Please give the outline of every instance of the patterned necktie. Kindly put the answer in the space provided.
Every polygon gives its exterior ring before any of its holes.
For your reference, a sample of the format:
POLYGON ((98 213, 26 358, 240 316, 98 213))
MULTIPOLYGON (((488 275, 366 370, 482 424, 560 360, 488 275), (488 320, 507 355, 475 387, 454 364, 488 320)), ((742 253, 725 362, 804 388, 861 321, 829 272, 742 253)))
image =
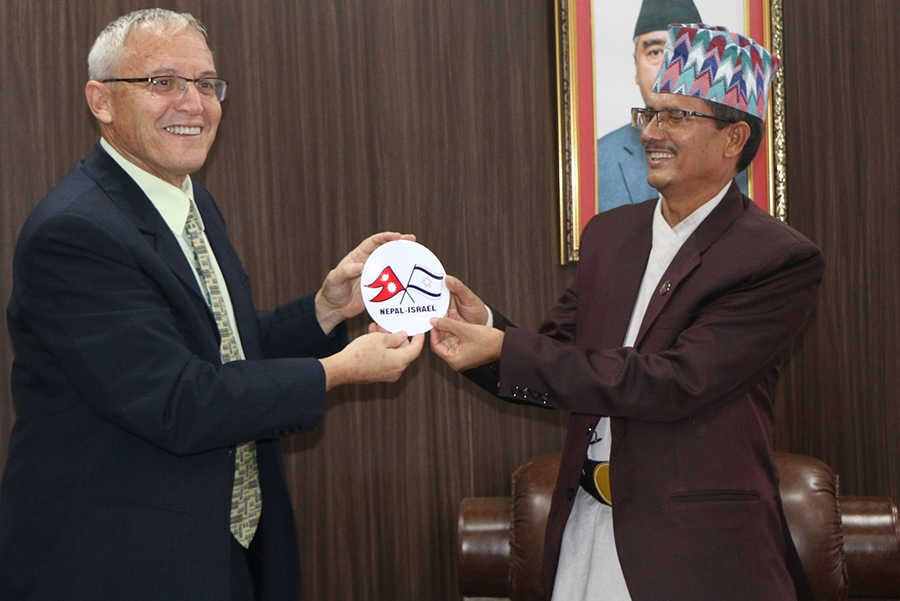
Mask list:
MULTIPOLYGON (((262 504, 258 473, 255 441, 237 445, 235 457, 235 469, 231 508, 230 525, 231 532, 235 538, 244 548, 248 548, 256 530, 261 513, 262 504)), ((225 305, 216 272, 212 268, 209 251, 198 222, 195 204, 191 202, 185 229, 193 251, 196 268, 204 285, 207 301, 213 313, 220 336, 220 355, 223 363, 240 359, 240 353, 225 305)))

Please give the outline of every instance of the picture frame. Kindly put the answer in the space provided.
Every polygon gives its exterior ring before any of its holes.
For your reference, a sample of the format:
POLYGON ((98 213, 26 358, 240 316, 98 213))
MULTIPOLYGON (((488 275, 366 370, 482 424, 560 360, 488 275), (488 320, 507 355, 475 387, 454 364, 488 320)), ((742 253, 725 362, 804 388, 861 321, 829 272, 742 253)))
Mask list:
MULTIPOLYGON (((560 263, 565 264, 578 260, 581 230, 598 211, 598 170, 597 141, 609 128, 607 114, 616 114, 621 124, 630 119, 627 103, 630 99, 610 97, 607 91, 637 90, 634 80, 634 62, 623 67, 618 74, 603 73, 602 85, 598 79, 596 50, 614 34, 619 46, 630 55, 634 50, 632 34, 642 0, 555 0, 557 85, 557 118, 560 219, 560 263), (593 13, 606 11, 608 2, 614 2, 617 14, 601 18, 593 13), (618 79, 630 68, 631 84, 618 79), (614 33, 603 33, 606 25, 612 25, 614 33)), ((783 65, 777 72, 771 87, 763 140, 757 157, 747 171, 747 193, 759 206, 782 221, 787 221, 784 71, 783 65)), ((783 0, 694 0, 706 23, 726 26, 763 44, 776 57, 781 59, 783 51, 783 0), (718 10, 731 10, 728 18, 742 22, 735 24, 714 21, 718 10), (742 10, 744 19, 735 18, 742 10)), ((640 96, 635 100, 631 97, 632 106, 642 106, 640 96)), ((604 54, 601 63, 605 66, 612 54, 604 54)))

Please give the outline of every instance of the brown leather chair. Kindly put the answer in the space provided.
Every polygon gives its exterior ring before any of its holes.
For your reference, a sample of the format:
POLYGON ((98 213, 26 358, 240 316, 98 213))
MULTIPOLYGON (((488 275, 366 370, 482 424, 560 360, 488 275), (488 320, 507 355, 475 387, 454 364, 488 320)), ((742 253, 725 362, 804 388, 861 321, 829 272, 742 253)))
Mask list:
MULTIPOLYGON (((775 460, 781 475, 780 488, 787 521, 800 557, 816 597, 823 601, 851 599, 900 599, 900 526, 896 506, 891 499, 874 497, 841 497, 838 493, 838 476, 823 462, 803 455, 776 453, 775 460)), ((559 467, 560 453, 536 456, 520 466, 512 476, 512 497, 464 499, 460 505, 458 528, 458 577, 461 593, 468 597, 497 597, 520 601, 540 600, 545 598, 541 580, 544 533, 551 495, 559 467)))

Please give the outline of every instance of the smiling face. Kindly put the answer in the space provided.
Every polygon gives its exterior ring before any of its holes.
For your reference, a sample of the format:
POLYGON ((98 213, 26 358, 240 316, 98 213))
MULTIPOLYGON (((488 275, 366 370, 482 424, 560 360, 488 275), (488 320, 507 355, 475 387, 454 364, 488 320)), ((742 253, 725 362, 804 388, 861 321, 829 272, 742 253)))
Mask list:
MULTIPOLYGON (((648 166, 647 182, 659 191, 668 201, 679 202, 685 199, 710 199, 735 175, 737 157, 746 139, 743 132, 736 131, 739 126, 731 125, 718 129, 714 120, 691 116, 676 128, 661 129, 655 117, 642 130, 641 139, 646 151, 648 166)), ((654 103, 647 108, 657 109, 683 109, 705 114, 712 112, 704 99, 672 94, 656 94, 654 103)))
MULTIPOLYGON (((221 116, 221 103, 213 96, 200 95, 193 83, 188 84, 183 96, 177 99, 178 93, 165 97, 151 93, 150 84, 117 82, 105 84, 89 82, 87 91, 89 104, 100 123, 101 135, 123 156, 146 171, 179 187, 186 175, 195 172, 203 166, 214 139, 221 116)), ((216 75, 213 57, 202 34, 190 28, 174 33, 162 33, 145 27, 135 30, 126 38, 123 52, 115 78, 149 77, 156 75, 176 75, 192 79, 216 75)))
POLYGON ((649 106, 655 96, 652 91, 653 86, 663 62, 664 51, 668 37, 667 31, 662 30, 645 33, 639 36, 635 46, 634 56, 636 73, 635 82, 639 87, 645 106, 649 106))

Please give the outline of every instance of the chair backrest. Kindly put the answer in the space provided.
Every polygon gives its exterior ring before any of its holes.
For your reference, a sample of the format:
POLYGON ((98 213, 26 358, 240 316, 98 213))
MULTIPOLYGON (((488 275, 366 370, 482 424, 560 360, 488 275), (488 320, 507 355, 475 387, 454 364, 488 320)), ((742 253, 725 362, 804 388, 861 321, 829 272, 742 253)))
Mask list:
POLYGON ((546 524, 553 492, 560 466, 561 453, 550 453, 533 457, 521 465, 513 474, 513 519, 511 531, 510 586, 510 598, 519 601, 537 601, 545 599, 543 582, 543 556, 546 524))
POLYGON ((837 500, 838 490, 838 477, 824 462, 808 456, 784 453, 774 453, 774 459, 780 474, 780 491, 785 514, 792 538, 810 585, 818 600, 842 600, 847 598, 848 583, 841 528, 841 516, 837 500))
MULTIPOLYGON (((838 497, 838 476, 823 462, 809 456, 775 453, 775 462, 781 477, 780 489, 787 522, 797 551, 816 599, 823 601, 840 601, 847 599, 848 589, 852 599, 877 597, 897 599, 900 595, 900 524, 893 500, 884 498, 838 497)), ((460 507, 458 559, 460 590, 467 597, 507 597, 515 601, 538 601, 546 598, 542 584, 544 536, 551 497, 559 469, 561 454, 551 453, 534 457, 520 466, 512 476, 513 497, 465 499, 460 507)))
MULTIPOLYGON (((775 452, 775 461, 781 476, 781 491, 787 522, 810 585, 818 600, 846 600, 848 588, 841 533, 841 519, 837 503, 837 477, 827 465, 813 457, 775 452)), ((561 456, 558 452, 534 457, 519 467, 513 475, 513 520, 511 533, 510 594, 513 599, 527 601, 545 598, 542 581, 544 531, 552 492, 557 476, 561 456)))

